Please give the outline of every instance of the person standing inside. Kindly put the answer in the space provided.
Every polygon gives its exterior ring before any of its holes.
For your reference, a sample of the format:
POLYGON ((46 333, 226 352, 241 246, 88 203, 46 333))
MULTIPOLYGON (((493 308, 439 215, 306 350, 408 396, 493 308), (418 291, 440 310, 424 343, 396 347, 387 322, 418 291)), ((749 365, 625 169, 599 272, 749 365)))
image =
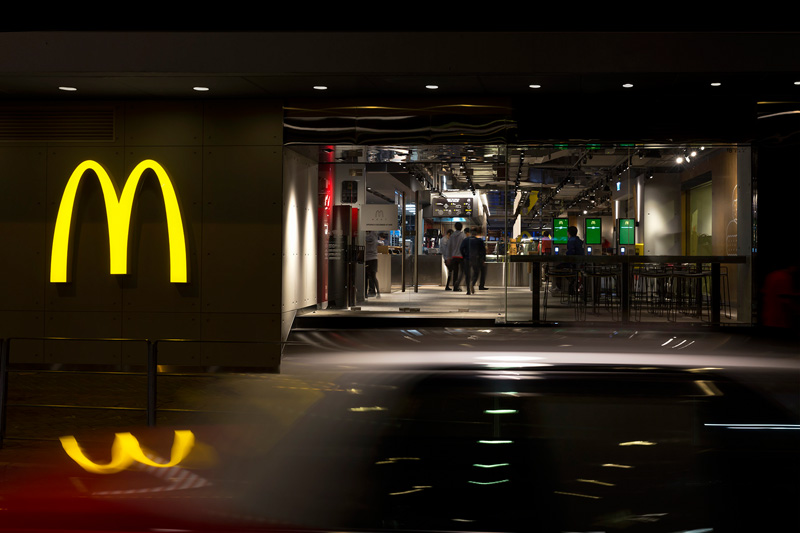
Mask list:
POLYGON ((479 279, 479 290, 489 290, 485 286, 486 270, 487 272, 486 261, 486 247, 484 239, 481 238, 481 231, 477 228, 473 237, 475 244, 477 260, 476 270, 473 275, 473 292, 474 290, 475 279, 479 279))
POLYGON ((578 236, 578 230, 576 226, 569 226, 568 231, 569 238, 568 238, 566 255, 585 255, 584 247, 584 243, 578 236))
POLYGON ((540 245, 540 255, 552 255, 552 241, 549 230, 545 230, 542 234, 540 245))
POLYGON ((451 261, 453 288, 453 292, 461 292, 460 283, 464 268, 464 258, 461 251, 461 245, 465 238, 465 234, 461 231, 463 226, 460 222, 456 222, 454 226, 456 231, 450 237, 448 244, 448 253, 451 254, 451 261))
POLYGON ((463 268, 466 291, 468 295, 473 293, 472 284, 474 283, 472 273, 472 267, 470 259, 470 251, 471 232, 470 228, 465 228, 464 231, 465 237, 460 246, 460 253, 463 258, 463 268))
POLYGON ((445 290, 452 290, 450 287, 453 272, 451 263, 452 257, 452 252, 449 246, 450 238, 454 232, 450 229, 448 229, 445 235, 440 242, 440 249, 447 271, 447 277, 445 290))
MULTIPOLYGON (((578 236, 578 230, 576 226, 568 226, 568 238, 566 255, 585 255, 584 247, 584 243, 578 236)), ((575 279, 571 278, 569 281, 567 288, 570 294, 575 293, 575 279)), ((567 265, 568 268, 577 274, 578 270, 577 265, 573 263, 567 265)))
POLYGON ((372 231, 368 231, 366 236, 365 245, 365 257, 367 284, 367 296, 380 298, 380 294, 377 276, 378 264, 378 236, 372 231))

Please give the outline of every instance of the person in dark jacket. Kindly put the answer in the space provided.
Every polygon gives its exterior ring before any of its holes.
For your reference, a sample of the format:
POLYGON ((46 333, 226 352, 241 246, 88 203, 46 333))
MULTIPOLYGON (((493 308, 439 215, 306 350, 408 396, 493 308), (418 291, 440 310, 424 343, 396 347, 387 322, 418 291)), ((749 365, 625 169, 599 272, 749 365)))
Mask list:
POLYGON ((569 226, 568 231, 569 238, 568 238, 566 255, 585 255, 584 245, 583 241, 578 237, 578 230, 576 226, 569 226))
POLYGON ((462 243, 461 247, 461 251, 464 258, 466 279, 467 294, 472 294, 475 290, 475 284, 480 278, 480 290, 487 290, 484 285, 485 283, 485 262, 486 254, 485 241, 479 237, 479 231, 475 229, 475 235, 470 235, 468 228, 465 232, 468 236, 462 243))

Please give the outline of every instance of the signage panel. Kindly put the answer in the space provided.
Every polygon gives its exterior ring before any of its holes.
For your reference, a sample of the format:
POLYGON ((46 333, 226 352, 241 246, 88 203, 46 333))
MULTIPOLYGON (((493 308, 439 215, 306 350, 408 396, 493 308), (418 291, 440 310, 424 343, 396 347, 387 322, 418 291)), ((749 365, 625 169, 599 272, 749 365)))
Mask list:
POLYGON ((585 230, 584 234, 585 238, 585 244, 590 245, 602 245, 602 220, 599 218, 585 218, 585 230))
POLYGON ((553 244, 563 245, 567 245, 569 234, 568 236, 569 218, 553 218, 553 244))
POLYGON ((622 218, 618 220, 618 243, 621 245, 635 245, 635 219, 631 218, 622 218))
POLYGON ((433 199, 433 216, 438 217, 470 217, 473 210, 473 198, 447 198, 439 196, 433 199))
POLYGON ((393 204, 362 204, 361 213, 362 225, 362 229, 368 231, 390 231, 399 229, 398 212, 397 206, 393 204))
POLYGON ((87 160, 78 165, 69 178, 62 197, 56 220, 51 257, 50 281, 54 283, 68 283, 68 261, 71 223, 79 184, 86 171, 93 170, 100 182, 105 204, 109 234, 110 266, 110 274, 126 274, 130 223, 133 206, 140 179, 145 170, 150 169, 154 171, 158 179, 164 199, 169 241, 170 265, 170 282, 175 283, 186 283, 188 279, 184 229, 175 191, 169 176, 160 164, 152 160, 144 160, 133 169, 124 186, 120 197, 117 192, 117 188, 106 171, 98 162, 87 160))

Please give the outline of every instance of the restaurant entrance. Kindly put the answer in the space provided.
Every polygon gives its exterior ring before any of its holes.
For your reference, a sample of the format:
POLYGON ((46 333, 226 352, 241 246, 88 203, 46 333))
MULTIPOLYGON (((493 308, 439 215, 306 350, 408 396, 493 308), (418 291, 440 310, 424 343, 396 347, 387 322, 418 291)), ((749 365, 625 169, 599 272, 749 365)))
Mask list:
MULTIPOLYGON (((709 323, 717 317, 720 323, 750 324, 751 292, 750 251, 752 247, 750 147, 741 145, 591 144, 544 144, 398 145, 394 144, 286 146, 284 160, 302 156, 315 170, 309 172, 315 213, 313 229, 318 302, 304 312, 315 316, 452 318, 481 319, 497 323, 616 322, 620 321, 709 323), (481 239, 479 258, 457 260, 464 252, 451 246, 468 231, 472 239, 481 239), (584 257, 579 260, 566 256, 571 227, 581 241, 584 257)), ((296 176, 284 175, 284 184, 291 184, 296 176)))

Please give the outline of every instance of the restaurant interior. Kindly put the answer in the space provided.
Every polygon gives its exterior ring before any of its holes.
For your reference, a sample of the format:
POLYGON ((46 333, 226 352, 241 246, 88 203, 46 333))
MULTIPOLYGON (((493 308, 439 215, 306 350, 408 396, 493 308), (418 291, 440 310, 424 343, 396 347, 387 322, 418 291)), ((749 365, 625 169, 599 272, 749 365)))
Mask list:
POLYGON ((506 145, 341 145, 304 148, 307 153, 317 152, 335 178, 327 202, 332 208, 348 207, 349 219, 347 231, 320 218, 317 233, 321 256, 331 250, 330 235, 347 233, 349 267, 333 266, 344 255, 331 252, 326 275, 319 268, 318 283, 327 275, 328 299, 303 315, 322 316, 345 315, 480 317, 506 323, 595 321, 634 322, 751 323, 752 176, 750 146, 738 144, 553 144, 506 145), (459 222, 486 242, 485 291, 470 294, 444 291, 452 287, 442 255, 442 237, 459 222), (379 296, 369 296, 362 252, 368 230, 379 236, 379 296), (565 259, 567 226, 576 226, 586 254, 581 260, 565 259), (547 232, 553 239, 553 257, 544 257, 541 241, 547 232))

